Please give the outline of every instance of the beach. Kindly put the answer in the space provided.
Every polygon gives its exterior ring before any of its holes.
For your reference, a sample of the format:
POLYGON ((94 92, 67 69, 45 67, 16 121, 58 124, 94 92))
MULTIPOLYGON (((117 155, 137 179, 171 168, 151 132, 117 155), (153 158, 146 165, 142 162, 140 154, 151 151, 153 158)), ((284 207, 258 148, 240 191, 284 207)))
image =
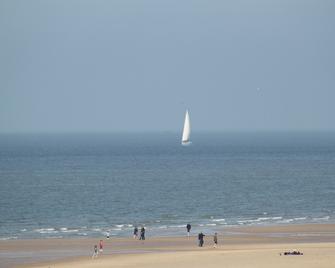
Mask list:
POLYGON ((168 133, 158 137, 153 133, 136 135, 104 134, 0 136, 0 143, 0 250, 0 268, 23 267, 174 267, 202 266, 245 267, 277 266, 282 267, 334 267, 335 219, 334 193, 335 155, 335 135, 325 133, 313 134, 294 134, 262 133, 252 136, 241 134, 200 133, 193 135, 198 145, 185 148, 176 143, 174 133, 168 133), (146 239, 144 243, 132 238, 134 226, 146 228, 146 239), (104 242, 104 252, 92 261, 93 246, 98 245, 101 238, 104 242), (303 252, 303 256, 284 256, 279 253, 295 250, 303 252), (204 248, 199 248, 197 236, 202 231, 205 235, 204 248), (218 248, 213 249, 213 234, 218 232, 218 248), (187 239, 186 226, 189 222, 192 226, 191 237, 187 239))
POLYGON ((218 248, 213 248, 213 234, 206 234, 204 248, 198 248, 196 234, 190 237, 148 237, 144 242, 131 238, 90 238, 48 239, 14 240, 0 241, 1 267, 118 267, 335 267, 335 224, 304 224, 302 225, 254 226, 244 227, 228 227, 219 232, 218 242, 218 248), (104 251, 95 259, 91 259, 94 244, 98 244, 100 239, 104 240, 104 251), (304 255, 283 255, 284 252, 291 252, 295 250, 302 252, 304 255))
POLYGON ((288 0, 260 1, 116 1, 48 0, 22 1, 0 0, 0 180, 0 268, 131 268, 237 268, 335 267, 335 108, 334 49, 335 1, 294 1, 288 0))

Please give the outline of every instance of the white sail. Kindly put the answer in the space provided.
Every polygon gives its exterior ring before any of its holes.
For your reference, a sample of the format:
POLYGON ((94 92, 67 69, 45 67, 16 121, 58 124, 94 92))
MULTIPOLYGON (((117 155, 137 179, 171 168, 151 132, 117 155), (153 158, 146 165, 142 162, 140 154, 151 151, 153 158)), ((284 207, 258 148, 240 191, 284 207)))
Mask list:
POLYGON ((185 118, 183 131, 182 138, 182 144, 185 145, 190 144, 190 136, 191 130, 190 119, 189 114, 187 109, 186 112, 185 118))

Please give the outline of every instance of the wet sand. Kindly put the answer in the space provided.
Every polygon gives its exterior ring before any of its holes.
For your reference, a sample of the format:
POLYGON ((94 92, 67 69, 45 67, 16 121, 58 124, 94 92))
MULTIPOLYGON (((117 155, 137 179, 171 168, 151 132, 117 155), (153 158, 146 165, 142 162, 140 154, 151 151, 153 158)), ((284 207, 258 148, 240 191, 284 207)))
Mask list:
MULTIPOLYGON (((214 250, 212 234, 206 234, 204 248, 198 248, 196 236, 188 237, 160 237, 154 238, 149 236, 144 243, 130 238, 112 238, 108 240, 104 238, 104 252, 96 259, 92 260, 93 245, 98 243, 100 238, 94 239, 90 238, 72 239, 44 239, 0 241, 0 267, 110 267, 191 267, 321 267, 335 267, 335 224, 306 224, 304 225, 270 226, 225 228, 219 234, 219 247, 214 250), (281 252, 296 250, 303 251, 304 256, 279 256, 281 252)), ((146 232, 150 235, 150 229, 146 232)))

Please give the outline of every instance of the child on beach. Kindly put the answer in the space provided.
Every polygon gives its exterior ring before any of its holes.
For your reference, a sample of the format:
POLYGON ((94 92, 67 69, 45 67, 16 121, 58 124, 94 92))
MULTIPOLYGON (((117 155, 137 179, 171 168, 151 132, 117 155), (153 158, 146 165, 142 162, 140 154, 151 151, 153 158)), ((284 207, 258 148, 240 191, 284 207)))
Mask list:
POLYGON ((92 259, 95 258, 99 257, 98 256, 98 249, 97 245, 94 245, 94 251, 92 257, 92 259))
POLYGON ((215 233, 213 238, 214 242, 214 248, 216 248, 218 243, 217 233, 215 233))

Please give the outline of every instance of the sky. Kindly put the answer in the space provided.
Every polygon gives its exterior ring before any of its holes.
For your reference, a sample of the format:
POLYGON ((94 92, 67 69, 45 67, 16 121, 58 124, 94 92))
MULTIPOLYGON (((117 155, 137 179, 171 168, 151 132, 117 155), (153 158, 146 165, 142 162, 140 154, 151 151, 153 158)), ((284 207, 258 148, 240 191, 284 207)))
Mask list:
POLYGON ((273 131, 335 130, 335 1, 331 0, 244 0, 219 1, 143 0, 97 1, 77 0, 0 0, 0 133, 23 132, 63 132, 178 131, 182 129, 185 111, 189 109, 193 131, 273 131))

